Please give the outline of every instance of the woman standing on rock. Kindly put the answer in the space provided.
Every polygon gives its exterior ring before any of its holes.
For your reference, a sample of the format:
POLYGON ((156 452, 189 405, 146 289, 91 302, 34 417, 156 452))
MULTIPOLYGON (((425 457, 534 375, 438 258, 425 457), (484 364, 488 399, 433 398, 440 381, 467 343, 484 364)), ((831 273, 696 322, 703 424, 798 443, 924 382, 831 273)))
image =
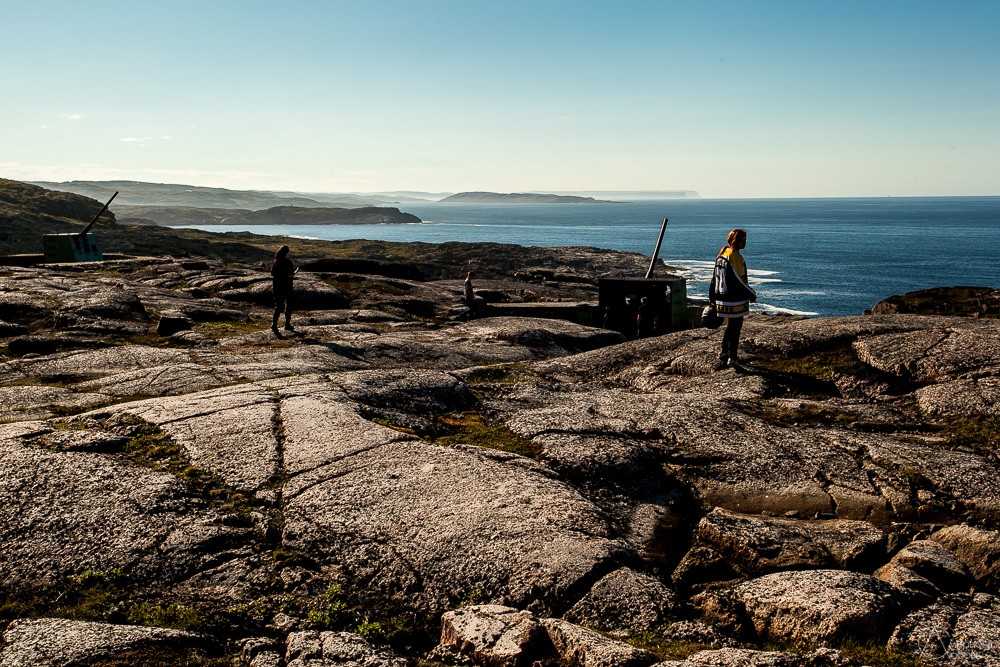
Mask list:
POLYGON ((748 286, 748 272, 745 261, 740 252, 746 246, 748 233, 744 230, 739 228, 729 231, 727 238, 727 245, 720 250, 715 261, 713 276, 709 289, 709 299, 720 318, 726 319, 726 327, 723 337, 719 363, 716 368, 722 370, 728 366, 738 368, 738 348, 743 319, 749 312, 749 304, 757 299, 756 293, 748 286))
POLYGON ((291 301, 292 297, 294 276, 298 269, 288 255, 290 251, 288 245, 283 245, 275 254, 271 269, 273 293, 275 306, 272 321, 272 330, 276 335, 278 331, 277 326, 280 313, 284 311, 285 321, 284 330, 295 331, 291 323, 292 307, 291 301))

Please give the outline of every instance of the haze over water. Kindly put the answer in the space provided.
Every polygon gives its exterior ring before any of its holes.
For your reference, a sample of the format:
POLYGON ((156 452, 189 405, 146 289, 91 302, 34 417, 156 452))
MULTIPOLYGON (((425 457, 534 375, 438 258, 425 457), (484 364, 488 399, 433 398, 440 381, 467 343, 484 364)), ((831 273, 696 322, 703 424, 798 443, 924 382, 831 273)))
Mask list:
MULTIPOLYGON (((651 253, 662 215, 671 220, 660 256, 668 263, 683 269, 690 279, 689 294, 705 296, 711 263, 728 230, 737 225, 749 231, 749 245, 745 252, 751 271, 751 282, 758 291, 761 310, 830 315, 857 314, 887 296, 928 287, 963 285, 1000 286, 1000 265, 995 256, 1000 243, 1000 197, 943 197, 931 198, 776 199, 772 200, 676 200, 610 204, 473 205, 453 204, 405 204, 399 208, 420 216, 426 223, 406 225, 213 226, 200 228, 212 231, 237 231, 338 240, 361 238, 394 241, 486 241, 543 246, 579 245, 651 253)), ((457 278, 465 267, 456 267, 457 278)))

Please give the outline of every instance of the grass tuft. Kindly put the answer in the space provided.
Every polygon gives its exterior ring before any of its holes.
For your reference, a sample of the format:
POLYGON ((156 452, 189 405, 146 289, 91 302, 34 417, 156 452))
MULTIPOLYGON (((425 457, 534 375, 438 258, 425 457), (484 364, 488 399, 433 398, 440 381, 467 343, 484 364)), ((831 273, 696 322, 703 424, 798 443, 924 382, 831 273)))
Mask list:
POLYGON ((542 448, 531 440, 518 435, 503 425, 487 423, 479 412, 470 411, 461 413, 439 417, 438 422, 447 434, 435 439, 434 443, 444 445, 465 444, 508 452, 536 459, 541 455, 542 448))

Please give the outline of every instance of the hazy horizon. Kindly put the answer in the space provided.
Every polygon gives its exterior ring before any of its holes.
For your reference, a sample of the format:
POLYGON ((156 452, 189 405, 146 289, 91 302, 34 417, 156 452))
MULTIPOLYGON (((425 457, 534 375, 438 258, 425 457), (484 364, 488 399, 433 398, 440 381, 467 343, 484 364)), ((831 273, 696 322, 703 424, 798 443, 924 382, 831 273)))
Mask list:
POLYGON ((693 190, 705 198, 1000 196, 1000 2, 971 1, 956 7, 933 2, 816 4, 810 3, 587 3, 386 2, 351 3, 176 2, 151 7, 116 1, 93 7, 60 0, 5 7, 5 103, 0 110, 0 176, 31 181, 132 180, 242 189, 340 193, 401 191, 571 192, 693 190))

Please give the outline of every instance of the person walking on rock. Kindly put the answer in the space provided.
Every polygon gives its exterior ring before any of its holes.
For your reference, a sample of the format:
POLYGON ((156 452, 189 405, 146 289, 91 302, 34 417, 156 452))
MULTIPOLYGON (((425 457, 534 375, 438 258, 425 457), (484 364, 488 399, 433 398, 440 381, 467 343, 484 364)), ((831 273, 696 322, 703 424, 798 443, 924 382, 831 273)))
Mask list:
POLYGON ((749 314, 749 304, 757 299, 756 292, 748 286, 748 270, 741 252, 747 245, 747 231, 738 228, 730 231, 727 237, 727 245, 720 250, 715 261, 713 275, 709 289, 709 299, 719 317, 726 320, 719 362, 716 368, 720 370, 727 367, 740 368, 738 357, 739 340, 744 317, 749 314))
POLYGON ((285 319, 284 330, 295 331, 291 323, 292 311, 292 300, 294 276, 298 269, 289 256, 290 248, 284 244, 275 254, 271 269, 274 304, 274 309, 271 328, 274 333, 279 333, 277 328, 279 316, 283 310, 285 319))

